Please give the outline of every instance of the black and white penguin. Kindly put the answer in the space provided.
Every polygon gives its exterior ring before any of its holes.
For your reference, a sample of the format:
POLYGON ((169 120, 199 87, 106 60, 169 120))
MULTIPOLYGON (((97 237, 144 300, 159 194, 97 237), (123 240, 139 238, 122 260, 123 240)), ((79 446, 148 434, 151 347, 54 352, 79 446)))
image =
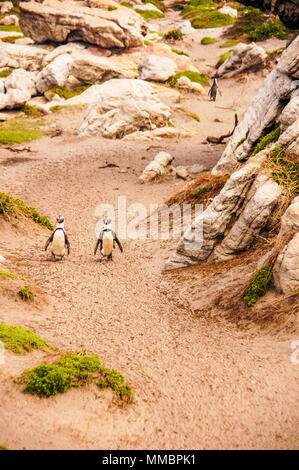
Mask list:
POLYGON ((215 101, 216 101, 217 94, 217 90, 219 93, 221 97, 222 95, 222 94, 218 86, 217 80, 216 77, 214 77, 212 85, 208 93, 209 97, 210 95, 210 100, 215 101))
POLYGON ((111 226, 111 220, 109 216, 105 216, 103 220, 104 227, 100 233, 99 237, 95 246, 94 255, 96 255, 97 250, 100 244, 100 250, 103 257, 101 262, 105 262, 105 259, 112 260, 112 253, 115 246, 115 242, 117 243, 121 252, 123 252, 122 246, 111 226))
POLYGON ((52 234, 47 241, 45 248, 46 252, 50 244, 51 244, 50 250, 52 255, 54 259, 58 258, 61 262, 64 258, 66 251, 70 254, 70 244, 66 233, 64 227, 64 217, 60 215, 57 218, 57 224, 55 229, 52 234))

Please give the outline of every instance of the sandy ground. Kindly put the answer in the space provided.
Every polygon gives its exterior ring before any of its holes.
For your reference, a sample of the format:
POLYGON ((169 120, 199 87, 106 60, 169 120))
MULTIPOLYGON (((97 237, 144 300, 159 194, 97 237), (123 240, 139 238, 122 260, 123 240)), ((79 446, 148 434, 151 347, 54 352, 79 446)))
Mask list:
MULTIPOLYGON (((176 165, 202 164, 212 169, 224 147, 201 144, 207 135, 219 135, 232 129, 234 111, 241 117, 264 79, 260 73, 240 81, 223 80, 221 84, 223 95, 213 104, 205 97, 185 96, 184 106, 200 116, 200 124, 178 112, 173 119, 181 126, 192 126, 198 131, 195 137, 178 141, 169 139, 151 142, 109 141, 96 137, 79 138, 75 133, 83 114, 65 111, 46 118, 49 123, 54 122, 63 129, 62 135, 52 138, 47 136, 28 145, 30 152, 15 154, 8 150, 1 150, 0 165, 0 190, 20 197, 54 221, 58 213, 64 214, 71 247, 71 256, 63 263, 50 262, 42 249, 49 233, 32 225, 13 227, 1 221, 0 251, 8 260, 9 269, 20 273, 42 292, 31 306, 19 300, 0 283, 1 321, 30 328, 63 351, 84 351, 97 354, 107 367, 119 370, 134 390, 136 404, 121 408, 114 405, 111 391, 101 391, 92 385, 47 399, 41 399, 23 394, 10 377, 53 357, 39 351, 18 357, 7 350, 0 380, 0 443, 14 449, 291 449, 298 448, 298 367, 291 362, 291 342, 296 338, 295 334, 267 335, 252 325, 251 330, 244 331, 225 321, 201 313, 201 306, 208 301, 199 279, 193 272, 162 274, 163 265, 177 241, 123 240, 124 254, 116 250, 113 262, 103 265, 93 255, 97 218, 94 211, 99 203, 109 203, 117 207, 117 196, 127 196, 127 203, 140 202, 147 206, 162 202, 183 185, 182 181, 172 179, 153 185, 140 185, 137 179, 145 166, 160 149, 174 154, 176 165), (99 168, 107 162, 119 164, 119 168, 99 168), (189 301, 191 292, 197 303, 192 306, 189 301)), ((224 49, 214 46, 200 46, 199 41, 185 41, 193 60, 213 66, 224 49)))

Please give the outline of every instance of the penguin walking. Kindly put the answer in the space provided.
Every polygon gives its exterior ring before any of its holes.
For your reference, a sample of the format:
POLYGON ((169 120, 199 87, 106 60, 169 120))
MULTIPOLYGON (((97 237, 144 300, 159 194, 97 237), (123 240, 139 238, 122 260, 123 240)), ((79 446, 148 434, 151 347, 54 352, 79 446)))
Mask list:
POLYGON ((112 253, 115 246, 115 242, 117 243, 121 252, 123 252, 122 246, 116 235, 116 233, 112 230, 111 225, 111 220, 109 216, 105 216, 103 220, 104 226, 100 234, 94 249, 94 255, 96 255, 97 250, 100 244, 100 250, 103 257, 101 262, 105 262, 105 259, 112 260, 112 253))
POLYGON ((212 85, 208 93, 208 94, 210 97, 210 101, 216 101, 217 94, 217 90, 219 93, 221 97, 222 95, 222 94, 218 86, 217 80, 216 77, 214 77, 212 85))
POLYGON ((57 218, 57 223, 56 228, 51 235, 47 241, 45 247, 46 252, 50 244, 52 244, 50 248, 52 256, 55 260, 57 258, 61 261, 63 261, 66 251, 70 254, 70 244, 66 233, 64 227, 64 217, 60 215, 57 218))

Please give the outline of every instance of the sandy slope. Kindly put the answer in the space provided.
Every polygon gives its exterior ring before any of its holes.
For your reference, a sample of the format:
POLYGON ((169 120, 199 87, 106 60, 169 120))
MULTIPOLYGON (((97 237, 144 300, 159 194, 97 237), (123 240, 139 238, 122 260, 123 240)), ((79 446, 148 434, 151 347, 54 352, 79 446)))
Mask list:
MULTIPOLYGON (((196 315, 190 310, 184 288, 192 282, 192 275, 161 275, 161 269, 176 241, 141 241, 123 240, 124 254, 116 250, 114 261, 106 265, 100 264, 92 254, 95 240, 95 207, 103 201, 116 205, 118 195, 126 195, 128 203, 141 202, 146 205, 162 202, 183 183, 171 180, 154 185, 139 185, 136 178, 160 148, 175 154, 175 164, 205 163, 210 169, 220 156, 221 148, 200 144, 207 134, 220 134, 230 129, 234 108, 241 116, 263 79, 260 75, 233 86, 229 80, 223 81, 223 97, 213 105, 206 99, 187 98, 188 105, 203 119, 197 126, 198 136, 178 142, 169 140, 151 143, 106 141, 95 137, 81 139, 74 134, 81 116, 66 112, 47 118, 63 127, 64 133, 56 138, 45 137, 29 145, 32 152, 16 156, 7 150, 2 152, 0 162, 0 184, 2 190, 21 197, 54 220, 58 213, 64 214, 71 245, 71 256, 63 263, 50 263, 42 249, 49 233, 36 229, 32 234, 2 226, 0 248, 9 260, 11 270, 21 272, 47 294, 45 302, 37 302, 36 307, 25 305, 7 294, 1 297, 1 321, 27 326, 64 351, 83 350, 98 354, 106 366, 120 370, 134 389, 136 404, 121 410, 112 403, 112 394, 108 391, 103 392, 91 386, 48 399, 24 396, 8 376, 38 364, 42 359, 52 360, 40 352, 20 357, 7 352, 0 379, 0 443, 12 448, 39 449, 102 449, 283 448, 298 448, 298 409, 297 405, 298 367, 290 362, 292 334, 275 337, 260 333, 255 327, 245 332, 224 321, 210 319, 201 314, 198 306, 196 315), (121 168, 99 169, 106 161, 117 163, 121 168)), ((197 44, 197 59, 203 54, 214 64, 217 56, 197 44)), ((179 125, 185 125, 184 117, 178 116, 179 125)), ((198 289, 195 276, 193 290, 198 289)))

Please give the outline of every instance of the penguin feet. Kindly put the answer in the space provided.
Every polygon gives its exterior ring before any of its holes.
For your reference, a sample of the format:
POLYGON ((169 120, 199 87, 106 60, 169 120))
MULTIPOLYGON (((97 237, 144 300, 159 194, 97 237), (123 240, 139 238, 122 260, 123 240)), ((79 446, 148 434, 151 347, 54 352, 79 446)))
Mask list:
POLYGON ((105 264, 106 262, 105 258, 102 258, 99 260, 101 264, 105 264))

